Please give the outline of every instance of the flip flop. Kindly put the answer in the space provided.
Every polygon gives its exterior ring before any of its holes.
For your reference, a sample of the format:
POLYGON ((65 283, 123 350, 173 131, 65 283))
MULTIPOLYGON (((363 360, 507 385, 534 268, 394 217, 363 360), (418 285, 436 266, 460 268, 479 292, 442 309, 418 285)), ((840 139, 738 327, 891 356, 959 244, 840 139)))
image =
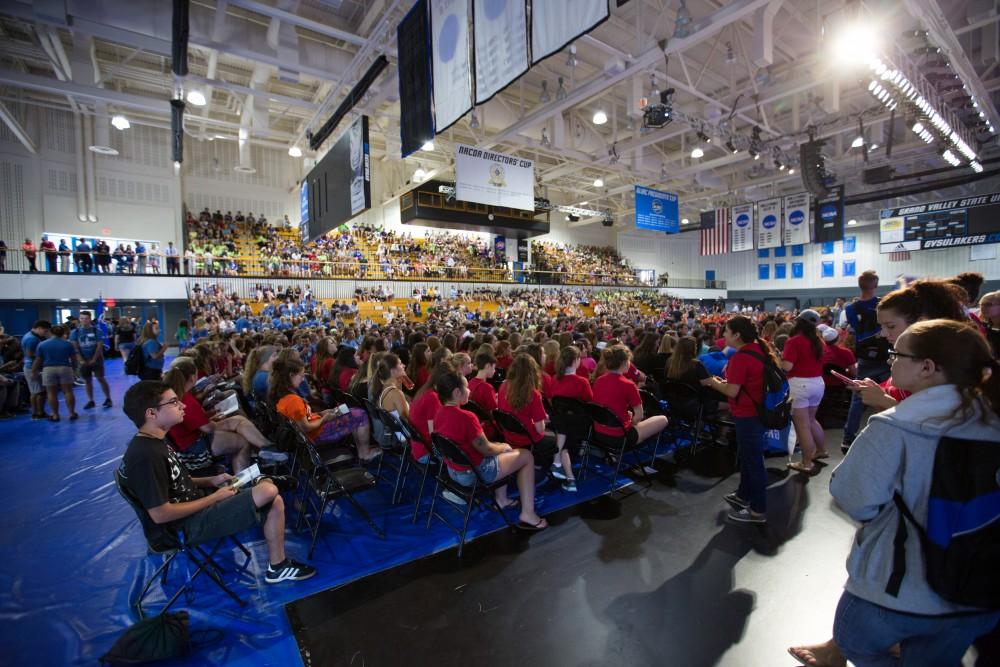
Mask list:
POLYGON ((813 457, 814 460, 828 459, 830 455, 829 456, 829 452, 824 451, 816 454, 813 457))
POLYGON ((517 525, 518 528, 529 532, 539 532, 549 527, 544 518, 540 518, 539 522, 533 524, 523 521, 519 521, 517 525))
POLYGON ((789 462, 787 465, 788 468, 805 474, 811 475, 818 471, 815 465, 808 467, 804 466, 801 462, 789 462))
POLYGON ((519 499, 509 499, 508 503, 504 505, 499 505, 501 509, 506 509, 515 508, 519 506, 519 499))

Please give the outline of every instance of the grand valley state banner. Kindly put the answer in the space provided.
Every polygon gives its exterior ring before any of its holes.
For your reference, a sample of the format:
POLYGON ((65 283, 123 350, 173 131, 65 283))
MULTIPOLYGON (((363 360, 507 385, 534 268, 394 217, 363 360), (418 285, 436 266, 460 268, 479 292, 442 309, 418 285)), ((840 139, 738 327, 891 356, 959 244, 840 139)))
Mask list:
POLYGON ((534 211, 534 166, 533 161, 480 149, 472 146, 458 144, 456 154, 456 198, 459 200, 534 211))

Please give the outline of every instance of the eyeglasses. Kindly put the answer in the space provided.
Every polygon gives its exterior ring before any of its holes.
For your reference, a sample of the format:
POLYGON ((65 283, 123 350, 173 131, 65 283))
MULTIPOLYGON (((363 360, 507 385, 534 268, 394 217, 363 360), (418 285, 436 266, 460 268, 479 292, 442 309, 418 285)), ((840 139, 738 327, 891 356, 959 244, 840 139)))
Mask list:
POLYGON ((159 409, 166 406, 176 406, 181 404, 181 398, 175 397, 158 405, 157 404, 156 409, 159 409))
POLYGON ((916 355, 905 353, 900 352, 893 349, 888 351, 888 357, 889 363, 895 362, 898 358, 923 359, 923 358, 916 355))

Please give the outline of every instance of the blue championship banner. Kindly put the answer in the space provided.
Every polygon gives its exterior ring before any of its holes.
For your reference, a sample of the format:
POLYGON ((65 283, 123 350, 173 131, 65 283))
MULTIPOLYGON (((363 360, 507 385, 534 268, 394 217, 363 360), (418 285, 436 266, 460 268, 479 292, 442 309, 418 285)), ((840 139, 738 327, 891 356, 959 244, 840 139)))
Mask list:
POLYGON ((636 224, 637 228, 664 232, 673 234, 679 232, 678 196, 676 194, 664 192, 640 186, 635 186, 635 196, 636 224))

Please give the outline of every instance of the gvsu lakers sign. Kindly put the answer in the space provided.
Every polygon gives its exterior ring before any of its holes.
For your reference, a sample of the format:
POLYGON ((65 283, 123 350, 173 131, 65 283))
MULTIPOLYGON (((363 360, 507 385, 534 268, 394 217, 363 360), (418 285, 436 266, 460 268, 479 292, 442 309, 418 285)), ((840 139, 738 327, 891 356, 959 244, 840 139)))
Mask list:
POLYGON ((474 202, 489 205, 510 207, 525 210, 534 210, 534 170, 533 161, 505 155, 459 144, 456 155, 456 196, 457 200, 474 202))

